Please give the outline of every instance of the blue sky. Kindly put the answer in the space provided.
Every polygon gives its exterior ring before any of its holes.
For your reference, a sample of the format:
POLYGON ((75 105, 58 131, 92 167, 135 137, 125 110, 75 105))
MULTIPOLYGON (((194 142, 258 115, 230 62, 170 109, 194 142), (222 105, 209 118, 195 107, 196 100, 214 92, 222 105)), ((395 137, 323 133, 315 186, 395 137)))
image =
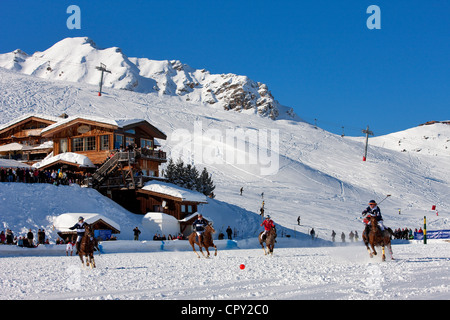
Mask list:
POLYGON ((0 5, 0 53, 9 52, 19 48, 30 54, 44 50, 65 37, 89 36, 101 47, 119 46, 128 57, 144 57, 157 60, 176 59, 195 68, 204 68, 214 73, 236 73, 267 84, 273 95, 281 104, 291 107, 303 118, 331 132, 357 136, 368 124, 376 136, 406 129, 431 120, 450 120, 450 1, 442 0, 393 1, 373 0, 342 0, 338 1, 308 0, 303 1, 203 0, 132 0, 128 1, 80 0, 1 0, 0 5), (78 5, 81 10, 81 30, 69 30, 65 24, 69 16, 66 12, 68 5, 78 5), (381 30, 369 30, 365 24, 370 15, 365 12, 372 3, 381 8, 381 30))

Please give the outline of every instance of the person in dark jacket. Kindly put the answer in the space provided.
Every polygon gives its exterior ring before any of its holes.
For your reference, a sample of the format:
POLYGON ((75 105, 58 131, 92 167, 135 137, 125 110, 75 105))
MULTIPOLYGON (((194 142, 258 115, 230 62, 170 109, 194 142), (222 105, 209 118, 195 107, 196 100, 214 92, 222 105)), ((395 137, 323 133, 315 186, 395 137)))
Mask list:
POLYGON ((313 227, 311 231, 310 232, 310 234, 313 241, 315 238, 315 231, 313 227))
POLYGON ((77 223, 72 227, 68 228, 71 230, 75 230, 75 228, 77 233, 76 246, 76 253, 77 255, 80 249, 81 240, 83 237, 85 233, 85 228, 87 224, 88 223, 84 222, 84 218, 80 216, 77 223))
POLYGON ((139 227, 135 227, 133 230, 134 234, 134 239, 135 241, 139 240, 139 236, 141 232, 138 228, 139 227))
POLYGON ((363 222, 366 224, 364 232, 367 240, 369 238, 370 226, 370 218, 371 216, 375 216, 379 227, 381 227, 380 228, 382 232, 385 228, 383 224, 383 220, 380 209, 377 205, 376 201, 374 200, 370 200, 369 202, 369 206, 362 212, 363 218, 364 216, 363 222))
POLYGON ((202 214, 198 214, 197 220, 195 220, 193 224, 193 228, 197 235, 199 240, 199 243, 202 243, 203 239, 203 234, 205 230, 205 228, 208 224, 208 222, 203 218, 202 214))
POLYGON ((232 230, 230 226, 228 226, 228 228, 226 230, 227 236, 228 234, 228 239, 231 240, 232 240, 232 230))
POLYGON ((33 240, 34 236, 30 228, 28 234, 27 232, 28 245, 29 247, 33 247, 33 240))

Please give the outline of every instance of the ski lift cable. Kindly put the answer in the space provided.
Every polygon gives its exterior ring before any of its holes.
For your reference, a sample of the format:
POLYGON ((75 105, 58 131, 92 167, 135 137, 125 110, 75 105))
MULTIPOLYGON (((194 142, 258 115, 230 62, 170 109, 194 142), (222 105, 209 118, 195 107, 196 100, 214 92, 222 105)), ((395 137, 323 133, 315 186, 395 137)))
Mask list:
POLYGON ((35 60, 41 60, 45 62, 46 63, 51 63, 54 65, 58 64, 59 63, 63 63, 67 65, 78 66, 85 66, 89 68, 91 68, 91 67, 95 68, 100 62, 95 63, 83 62, 75 62, 62 60, 58 60, 40 57, 38 57, 32 56, 31 58, 35 60))

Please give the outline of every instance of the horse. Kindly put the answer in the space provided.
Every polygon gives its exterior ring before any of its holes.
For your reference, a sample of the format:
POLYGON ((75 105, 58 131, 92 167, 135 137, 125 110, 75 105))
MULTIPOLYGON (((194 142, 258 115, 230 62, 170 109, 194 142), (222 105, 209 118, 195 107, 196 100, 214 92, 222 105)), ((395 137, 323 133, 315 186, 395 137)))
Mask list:
POLYGON ((389 227, 382 232, 378 225, 377 221, 375 216, 370 216, 370 226, 369 239, 367 239, 365 234, 363 231, 363 240, 369 253, 371 258, 373 258, 373 255, 377 255, 375 248, 375 246, 382 246, 382 261, 385 261, 386 257, 385 256, 385 245, 389 248, 392 260, 394 260, 393 255, 391 244, 391 236, 393 233, 389 227), (369 247, 369 243, 372 249, 372 253, 369 247))
POLYGON ((199 249, 203 256, 205 256, 202 250, 202 246, 206 250, 207 254, 206 258, 210 258, 210 253, 208 249, 210 247, 214 247, 215 251, 214 255, 217 256, 217 248, 215 244, 213 243, 212 234, 215 233, 215 230, 211 224, 208 224, 205 229, 204 233, 202 235, 202 242, 201 244, 199 243, 197 235, 195 231, 191 233, 191 234, 188 238, 189 242, 192 247, 193 250, 197 255, 199 259, 200 257, 196 250, 194 246, 196 243, 199 247, 199 249))
POLYGON ((88 224, 86 224, 85 229, 85 233, 81 240, 80 245, 80 249, 78 253, 82 263, 82 264, 84 268, 84 261, 83 256, 87 257, 86 258, 86 266, 91 266, 89 267, 94 268, 96 267, 94 257, 94 248, 98 248, 97 246, 97 242, 94 237, 94 232, 92 226, 88 224))
POLYGON ((267 233, 265 241, 262 238, 262 236, 263 232, 260 233, 258 238, 261 246, 263 248, 264 252, 264 253, 266 256, 269 252, 273 257, 273 252, 276 236, 277 238, 276 228, 274 227, 267 233), (266 252, 266 250, 264 246, 264 242, 265 243, 268 250, 268 252, 266 252))

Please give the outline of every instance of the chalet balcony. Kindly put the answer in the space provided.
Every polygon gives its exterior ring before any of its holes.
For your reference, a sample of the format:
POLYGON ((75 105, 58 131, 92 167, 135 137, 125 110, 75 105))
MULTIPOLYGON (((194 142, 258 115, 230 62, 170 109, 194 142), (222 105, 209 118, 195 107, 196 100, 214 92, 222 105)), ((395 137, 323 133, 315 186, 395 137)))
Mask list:
POLYGON ((168 161, 167 160, 166 152, 165 152, 161 150, 153 150, 145 148, 140 148, 137 150, 137 156, 141 156, 143 158, 160 161, 164 162, 168 161))

